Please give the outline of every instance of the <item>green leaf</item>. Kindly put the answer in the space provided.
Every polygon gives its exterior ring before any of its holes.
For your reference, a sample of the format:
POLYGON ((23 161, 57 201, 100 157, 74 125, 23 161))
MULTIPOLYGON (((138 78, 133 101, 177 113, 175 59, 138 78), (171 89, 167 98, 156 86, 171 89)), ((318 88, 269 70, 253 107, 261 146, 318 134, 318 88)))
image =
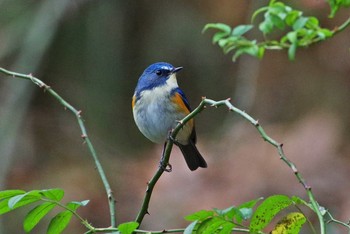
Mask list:
POLYGON ((272 32, 273 26, 274 25, 270 19, 268 19, 259 24, 259 30, 265 34, 268 34, 272 32))
POLYGON ((247 48, 242 47, 244 48, 241 48, 237 49, 233 56, 232 55, 232 60, 233 62, 237 60, 238 57, 245 53, 246 49, 247 48))
POLYGON ((268 10, 270 8, 266 6, 265 6, 261 8, 260 8, 254 12, 251 18, 251 22, 254 22, 255 18, 260 14, 263 12, 268 10))
POLYGON ((251 208, 247 208, 243 207, 239 209, 239 208, 233 206, 223 210, 215 209, 216 213, 223 218, 227 220, 231 220, 235 219, 237 223, 242 223, 242 221, 247 219, 251 217, 253 212, 251 208))
POLYGON ((330 37, 333 36, 333 32, 327 29, 321 29, 317 31, 317 35, 322 39, 325 39, 330 37))
POLYGON ((206 234, 211 234, 215 233, 219 230, 221 230, 223 226, 227 223, 228 223, 227 221, 219 219, 215 219, 215 221, 213 218, 213 222, 209 225, 207 227, 203 232, 199 232, 199 233, 206 234))
POLYGON ((47 234, 59 234, 66 228, 69 223, 71 219, 73 214, 69 211, 68 210, 58 213, 50 222, 47 230, 47 234))
POLYGON ((300 205, 304 205, 312 207, 310 204, 301 198, 297 196, 292 196, 291 198, 294 203, 300 205))
POLYGON ((298 44, 294 43, 293 44, 292 43, 288 49, 288 56, 289 60, 293 61, 295 60, 295 56, 297 47, 297 45, 298 44))
POLYGON ((0 191, 0 201, 4 199, 12 197, 18 195, 23 194, 26 192, 22 190, 3 190, 5 191, 0 191))
POLYGON ((214 217, 207 219, 198 225, 198 228, 197 233, 206 234, 210 234, 214 233, 219 229, 220 229, 223 224, 227 222, 223 219, 218 217, 214 217))
POLYGON ((89 200, 82 200, 84 201, 76 202, 77 203, 81 205, 79 206, 85 206, 91 201, 89 200))
POLYGON ((276 13, 283 12, 285 11, 285 7, 286 7, 284 3, 280 2, 278 2, 274 1, 273 4, 270 4, 270 11, 276 13))
POLYGON ((240 205, 235 209, 237 209, 234 219, 235 217, 236 222, 241 224, 243 220, 246 220, 251 218, 253 214, 253 209, 252 209, 256 204, 259 201, 263 199, 264 198, 257 198, 259 199, 252 200, 244 203, 240 205))
POLYGON ((89 200, 86 200, 82 201, 74 201, 70 202, 67 204, 67 208, 71 209, 71 210, 75 211, 81 206, 86 206, 89 202, 89 200))
POLYGON ((42 190, 41 193, 43 196, 54 201, 61 201, 61 199, 62 199, 64 195, 64 191, 61 189, 49 189, 47 190, 42 190))
POLYGON ((242 218, 245 220, 250 219, 252 217, 253 213, 253 209, 251 208, 243 208, 239 209, 239 210, 242 215, 242 218))
MULTIPOLYGON (((331 8, 331 11, 329 15, 329 18, 333 18, 338 10, 339 10, 339 6, 332 4, 330 4, 331 8)), ((334 1, 330 1, 328 2, 332 2, 334 1)))
POLYGON ((257 57, 258 58, 260 59, 263 58, 265 50, 265 47, 261 46, 260 46, 258 50, 257 57))
POLYGON ((17 203, 21 201, 23 198, 28 197, 26 198, 31 198, 37 201, 42 197, 37 189, 32 191, 28 192, 24 194, 17 195, 10 198, 8 202, 8 205, 10 209, 14 209, 17 203))
POLYGON ((301 213, 297 212, 293 212, 284 217, 281 221, 279 221, 275 227, 271 232, 271 234, 296 234, 300 233, 300 230, 302 226, 306 221, 306 220, 305 216, 301 213))
POLYGON ((288 197, 284 195, 273 195, 264 200, 257 208, 252 218, 249 229, 250 229, 250 232, 255 233, 263 230, 271 221, 275 216, 279 212, 294 203, 293 202, 289 197, 288 197))
POLYGON ((253 28, 253 25, 240 25, 236 27, 235 27, 232 32, 232 35, 235 36, 240 36, 244 34, 253 28))
POLYGON ((0 215, 6 213, 11 210, 8 206, 8 202, 10 198, 6 198, 8 199, 2 199, 0 202, 0 215))
POLYGON ((283 20, 276 14, 269 14, 269 17, 271 21, 273 24, 274 25, 278 28, 282 30, 286 27, 285 26, 284 20, 283 20))
POLYGON ((230 34, 229 33, 223 32, 218 32, 214 34, 212 42, 213 44, 217 43, 217 42, 225 37, 226 37, 230 34))
POLYGON ((259 55, 260 50, 259 52, 259 46, 252 44, 254 45, 252 45, 246 48, 248 49, 245 50, 245 54, 246 53, 252 56, 256 57, 260 56, 259 55))
POLYGON ((42 218, 56 206, 56 204, 50 202, 46 202, 39 205, 37 206, 28 213, 25 218, 23 224, 24 229, 26 232, 30 232, 39 222, 42 218))
POLYGON ((289 42, 293 44, 297 43, 297 32, 293 31, 288 33, 287 33, 286 37, 289 41, 289 42))
POLYGON ((253 44, 251 45, 243 46, 237 49, 235 53, 232 58, 233 62, 234 61, 240 56, 243 54, 248 54, 252 56, 260 58, 260 57, 264 51, 265 50, 261 50, 258 45, 253 44))
POLYGON ((233 50, 237 48, 237 45, 234 45, 230 44, 232 45, 227 45, 223 47, 223 50, 224 54, 227 54, 233 50))
POLYGON ((82 206, 81 202, 72 201, 72 202, 67 203, 66 207, 71 210, 74 211, 75 211, 81 206, 82 206))
POLYGON ((293 27, 293 30, 297 30, 303 28, 309 19, 308 17, 302 17, 298 18, 295 22, 292 27, 293 27))
MULTIPOLYGON (((293 196, 292 199, 295 204, 299 204, 300 206, 300 204, 304 205, 308 207, 315 212, 313 205, 311 203, 307 202, 299 197, 295 196, 293 196)), ((327 211, 326 208, 325 208, 321 206, 319 206, 319 210, 323 216, 324 215, 328 212, 327 211)))
POLYGON ((229 47, 235 46, 233 47, 235 47, 239 45, 239 42, 242 40, 238 37, 230 36, 230 37, 223 39, 221 39, 218 43, 218 44, 224 51, 229 47))
POLYGON ((290 12, 289 12, 285 19, 285 21, 288 26, 292 26, 302 13, 300 11, 294 10, 290 12))
POLYGON ((13 194, 17 194, 15 193, 12 194, 14 195, 14 196, 3 199, 0 202, 0 215, 4 214, 13 210, 32 203, 39 201, 41 198, 41 196, 37 190, 29 192, 28 192, 24 194, 20 193, 17 193, 20 195, 15 195, 13 194))
POLYGON ((131 234, 136 230, 139 225, 139 223, 135 222, 126 222, 128 223, 123 223, 119 225, 117 226, 119 227, 117 227, 121 234, 131 234))
POLYGON ((194 231, 198 222, 197 220, 193 222, 185 228, 184 233, 185 234, 190 234, 194 233, 194 231))
POLYGON ((231 218, 235 215, 233 215, 235 212, 235 208, 236 207, 232 206, 230 207, 229 207, 225 209, 222 210, 218 209, 214 209, 216 213, 220 216, 224 217, 227 216, 229 218, 231 218))
POLYGON ((329 17, 332 18, 333 18, 341 6, 342 7, 349 7, 350 5, 350 0, 327 0, 330 6, 331 10, 329 17))
POLYGON ((206 24, 203 29, 202 32, 203 33, 209 29, 216 29, 220 31, 225 32, 228 34, 232 33, 231 32, 231 27, 229 25, 221 23, 208 23, 210 24, 206 24))
POLYGON ((230 222, 227 222, 223 224, 222 223, 221 230, 219 230, 219 234, 230 234, 232 233, 232 229, 233 229, 235 225, 234 224, 230 222))
POLYGON ((308 19, 306 23, 306 27, 312 29, 318 29, 319 27, 319 20, 315 17, 308 17, 308 19))
POLYGON ((228 44, 229 40, 228 38, 223 38, 225 39, 221 39, 218 41, 218 45, 222 48, 226 46, 228 44))
POLYGON ((214 215, 214 211, 201 210, 201 211, 196 212, 185 217, 185 220, 191 221, 202 220, 206 219, 213 216, 214 215))
POLYGON ((47 233, 48 234, 58 234, 62 232, 67 226, 69 223, 71 219, 73 214, 72 212, 74 212, 81 206, 83 206, 87 204, 88 202, 88 200, 87 200, 80 202, 74 201, 67 203, 66 207, 68 210, 63 211, 57 214, 51 221, 48 228, 47 233))

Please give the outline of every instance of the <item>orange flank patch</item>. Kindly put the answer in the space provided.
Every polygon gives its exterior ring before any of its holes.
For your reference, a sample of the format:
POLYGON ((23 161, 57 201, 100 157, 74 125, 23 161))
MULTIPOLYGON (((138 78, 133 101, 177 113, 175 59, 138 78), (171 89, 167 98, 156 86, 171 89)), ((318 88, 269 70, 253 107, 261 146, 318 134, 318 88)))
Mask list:
MULTIPOLYGON (((181 139, 186 141, 187 142, 190 135, 193 130, 194 124, 194 120, 192 119, 188 121, 183 128, 182 131, 180 131, 177 137, 177 139, 181 141, 181 139)), ((177 105, 177 109, 185 115, 187 115, 191 112, 190 111, 184 102, 181 95, 179 93, 175 93, 173 97, 172 98, 172 102, 176 103, 177 105)))
POLYGON ((186 105, 182 99, 182 97, 179 93, 175 93, 173 97, 172 98, 172 102, 177 104, 177 109, 182 112, 186 115, 188 115, 190 112, 186 105))
POLYGON ((132 98, 132 108, 134 108, 136 102, 136 98, 135 94, 132 98))

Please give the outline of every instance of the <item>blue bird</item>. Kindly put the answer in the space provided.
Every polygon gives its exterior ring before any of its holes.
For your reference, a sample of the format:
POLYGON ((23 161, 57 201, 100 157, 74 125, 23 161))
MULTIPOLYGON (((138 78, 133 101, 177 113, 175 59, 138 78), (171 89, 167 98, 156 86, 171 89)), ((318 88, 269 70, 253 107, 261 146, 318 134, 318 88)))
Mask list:
MULTIPOLYGON (((178 86, 176 77, 176 73, 180 71, 182 67, 175 68, 173 65, 163 62, 159 62, 151 65, 145 69, 138 81, 132 100, 132 106, 134 119, 139 129, 143 135, 153 142, 160 144, 164 143, 164 149, 170 131, 176 127, 178 121, 182 119, 192 111, 183 91, 178 86)), ((206 168, 207 164, 196 147, 196 133, 193 119, 190 119, 178 133, 174 142, 180 149, 190 170, 195 170, 199 167, 206 168)))

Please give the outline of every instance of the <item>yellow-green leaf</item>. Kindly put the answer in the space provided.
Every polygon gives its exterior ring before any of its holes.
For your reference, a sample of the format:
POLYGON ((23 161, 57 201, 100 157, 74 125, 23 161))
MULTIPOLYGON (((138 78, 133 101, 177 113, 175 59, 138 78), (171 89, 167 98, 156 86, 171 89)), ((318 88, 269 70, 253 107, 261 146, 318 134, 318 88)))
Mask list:
POLYGON ((297 234, 299 233, 302 226, 305 222, 306 220, 305 216, 301 213, 297 212, 293 212, 284 217, 281 221, 279 221, 275 227, 271 232, 271 234, 297 234))
POLYGON ((278 213, 285 208, 291 205, 293 202, 288 196, 282 195, 273 195, 264 200, 257 208, 254 214, 253 215, 250 225, 250 232, 252 233, 256 233, 264 229, 271 221, 275 216, 278 213))

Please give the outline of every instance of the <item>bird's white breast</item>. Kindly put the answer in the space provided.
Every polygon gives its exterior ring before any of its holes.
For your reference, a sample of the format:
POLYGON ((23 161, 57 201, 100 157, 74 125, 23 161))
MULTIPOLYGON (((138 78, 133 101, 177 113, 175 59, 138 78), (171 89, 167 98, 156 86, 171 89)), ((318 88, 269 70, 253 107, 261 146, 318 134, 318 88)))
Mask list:
POLYGON ((137 125, 140 130, 147 138, 156 143, 164 143, 167 137, 168 133, 175 125, 177 120, 181 119, 185 116, 181 116, 177 113, 176 108, 171 102, 170 95, 173 89, 178 87, 175 74, 172 74, 170 78, 166 82, 163 86, 156 87, 151 90, 145 90, 140 93, 140 96, 135 105, 133 109, 134 118, 137 125))

